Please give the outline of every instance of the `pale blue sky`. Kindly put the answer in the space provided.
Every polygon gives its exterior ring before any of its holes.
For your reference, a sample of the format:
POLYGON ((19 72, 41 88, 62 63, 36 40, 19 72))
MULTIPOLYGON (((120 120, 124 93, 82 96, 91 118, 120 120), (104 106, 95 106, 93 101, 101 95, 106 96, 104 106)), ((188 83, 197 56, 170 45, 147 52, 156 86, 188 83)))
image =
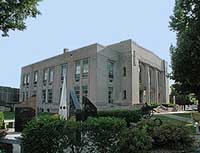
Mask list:
POLYGON ((20 79, 21 67, 58 54, 62 53, 63 48, 69 48, 70 50, 82 47, 96 42, 105 45, 128 39, 132 39, 139 44, 155 53, 162 58, 166 60, 170 63, 169 48, 170 44, 175 42, 175 34, 169 30, 169 16, 173 14, 174 0, 45 0, 39 4, 39 8, 42 13, 43 14, 35 19, 29 19, 26 21, 27 25, 27 30, 20 32, 18 31, 10 32, 10 37, 4 38, 0 37, 0 50, 1 54, 0 59, 0 67, 1 71, 0 76, 0 86, 6 86, 19 87, 20 83, 20 79))

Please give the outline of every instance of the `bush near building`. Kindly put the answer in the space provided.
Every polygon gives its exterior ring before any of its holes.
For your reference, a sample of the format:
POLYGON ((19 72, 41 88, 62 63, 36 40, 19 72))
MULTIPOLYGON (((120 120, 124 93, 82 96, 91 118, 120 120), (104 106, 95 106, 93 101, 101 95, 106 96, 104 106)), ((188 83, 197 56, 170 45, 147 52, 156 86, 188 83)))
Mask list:
POLYGON ((100 117, 98 118, 90 118, 86 121, 85 121, 83 125, 87 132, 87 137, 89 138, 89 142, 93 145, 89 148, 93 150, 90 150, 97 153, 112 153, 119 152, 119 150, 120 138, 122 133, 127 126, 125 121, 121 119, 117 118, 105 117, 100 117))
POLYGON ((89 152, 101 153, 118 152, 120 140, 121 133, 126 126, 126 122, 123 120, 118 118, 104 117, 94 118, 90 118, 86 121, 82 123, 74 121, 66 121, 55 117, 49 116, 44 116, 33 120, 29 122, 23 132, 23 144, 25 152, 37 153, 39 152, 48 153, 63 152, 63 150, 74 153, 77 152, 91 153, 89 152))
POLYGON ((4 122, 4 116, 3 112, 0 112, 0 137, 4 136, 5 135, 4 122))
POLYGON ((154 149, 158 149, 162 148, 174 150, 185 150, 190 151, 194 149, 195 149, 194 144, 194 139, 192 135, 192 132, 190 128, 181 123, 171 122, 167 122, 160 126, 157 126, 153 120, 144 119, 137 123, 137 128, 141 129, 145 129, 149 137, 150 136, 152 139, 152 146, 154 149))
POLYGON ((153 133, 151 134, 154 141, 154 146, 163 148, 176 149, 182 150, 183 149, 185 150, 190 149, 192 148, 194 143, 194 139, 191 135, 191 129, 190 131, 188 127, 181 125, 183 124, 171 123, 166 123, 168 124, 163 124, 163 125, 159 127, 154 129, 153 133))
MULTIPOLYGON (((180 149, 188 150, 192 148, 194 140, 193 139, 188 128, 183 126, 180 124, 169 123, 159 126, 154 123, 153 120, 142 120, 138 122, 135 127, 131 128, 127 128, 127 124, 125 120, 119 118, 111 117, 104 117, 90 118, 83 122, 78 122, 71 120, 67 121, 59 118, 59 116, 51 115, 45 115, 40 117, 29 122, 23 132, 23 141, 24 151, 27 152, 36 153, 40 152, 47 153, 53 153, 58 152, 62 153, 63 151, 71 153, 139 153, 137 152, 144 153, 151 151, 153 147, 154 148, 180 149)), ((115 113, 109 112, 110 114, 115 113)))
POLYGON ((0 128, 4 127, 3 126, 4 117, 4 113, 2 112, 0 112, 0 128))
POLYGON ((123 119, 127 122, 128 126, 131 122, 137 123, 136 122, 140 121, 142 117, 142 113, 141 110, 110 110, 108 111, 98 111, 97 116, 98 117, 114 117, 123 119))
POLYGON ((120 147, 119 145, 120 153, 145 153, 150 152, 148 151, 152 149, 152 139, 148 134, 146 130, 147 129, 141 128, 143 129, 135 128, 132 129, 129 129, 125 130, 121 138, 120 147))

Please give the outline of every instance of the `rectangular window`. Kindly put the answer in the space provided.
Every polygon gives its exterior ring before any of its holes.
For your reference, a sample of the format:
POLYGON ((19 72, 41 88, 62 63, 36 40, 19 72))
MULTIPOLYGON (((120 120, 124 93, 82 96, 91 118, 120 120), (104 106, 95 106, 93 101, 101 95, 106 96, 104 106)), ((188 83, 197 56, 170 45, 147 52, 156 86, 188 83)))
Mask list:
POLYGON ((45 103, 46 103, 46 90, 44 90, 46 89, 42 90, 42 102, 45 103))
POLYGON ((141 85, 142 81, 142 66, 140 64, 139 69, 139 82, 141 85))
POLYGON ((33 90, 33 92, 32 96, 36 96, 36 90, 33 90))
POLYGON ((48 78, 49 82, 53 82, 54 73, 53 68, 49 68, 49 80, 48 78))
POLYGON ((123 90, 123 99, 126 99, 126 90, 123 90))
POLYGON ((113 87, 109 87, 108 90, 108 103, 113 103, 113 87))
POLYGON ((22 92, 22 101, 25 101, 25 92, 22 92))
POLYGON ((61 67, 61 80, 64 80, 64 76, 66 76, 67 70, 67 64, 62 64, 61 67))
POLYGON ((82 96, 88 97, 88 87, 89 86, 86 85, 82 86, 82 96))
POLYGON ((126 67, 123 67, 123 76, 126 76, 126 67))
POLYGON ((27 80, 26 84, 29 85, 30 80, 30 76, 31 75, 27 74, 27 77, 26 82, 27 80))
POLYGON ((48 89, 48 103, 52 103, 53 99, 53 96, 52 89, 48 89))
POLYGON ((27 100, 29 96, 28 93, 28 91, 26 91, 26 98, 25 99, 27 100))
POLYGON ((83 71, 82 76, 85 78, 89 77, 88 76, 89 68, 88 59, 84 59, 83 62, 83 71))
POLYGON ((26 74, 23 74, 23 86, 27 85, 26 84, 26 74))
POLYGON ((38 71, 35 71, 34 74, 34 84, 37 84, 38 80, 38 71))
POLYGON ((152 69, 149 68, 149 75, 150 87, 152 86, 152 69))
POLYGON ((76 96, 77 96, 79 102, 80 100, 80 86, 75 86, 74 88, 76 96))
POLYGON ((75 81, 78 81, 76 82, 80 81, 80 70, 81 72, 80 67, 80 60, 78 61, 76 61, 75 68, 75 81))
POLYGON ((159 70, 157 73, 157 81, 159 87, 160 85, 160 77, 161 75, 159 70))
POLYGON ((114 77, 114 63, 110 61, 108 63, 108 73, 109 81, 112 82, 114 77))
POLYGON ((45 86, 48 78, 48 69, 47 68, 43 70, 43 82, 45 86))

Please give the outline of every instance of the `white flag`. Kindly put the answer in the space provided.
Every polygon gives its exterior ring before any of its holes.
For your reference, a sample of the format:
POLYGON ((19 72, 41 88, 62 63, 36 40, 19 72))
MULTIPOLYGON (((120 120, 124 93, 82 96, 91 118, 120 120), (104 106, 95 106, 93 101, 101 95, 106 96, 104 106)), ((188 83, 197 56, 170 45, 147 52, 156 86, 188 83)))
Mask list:
POLYGON ((60 101, 59 112, 60 117, 65 118, 63 119, 67 119, 68 110, 67 105, 67 93, 66 80, 66 76, 64 76, 64 80, 62 85, 62 89, 60 101))

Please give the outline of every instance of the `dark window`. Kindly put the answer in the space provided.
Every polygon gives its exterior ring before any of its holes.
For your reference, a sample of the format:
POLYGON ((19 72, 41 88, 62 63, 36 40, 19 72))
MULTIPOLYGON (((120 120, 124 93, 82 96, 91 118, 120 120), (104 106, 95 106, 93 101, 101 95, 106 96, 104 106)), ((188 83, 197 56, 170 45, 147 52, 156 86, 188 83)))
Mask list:
POLYGON ((46 101, 46 90, 42 90, 42 102, 45 103, 46 101))
POLYGON ((82 76, 83 78, 87 78, 88 76, 89 68, 88 59, 84 59, 83 62, 83 71, 82 76))
POLYGON ((23 86, 27 85, 26 84, 26 74, 23 74, 23 86))
POLYGON ((25 101, 25 92, 22 92, 22 101, 25 101))
POLYGON ((29 85, 30 81, 30 76, 31 75, 27 74, 27 78, 26 82, 27 80, 26 84, 29 85))
POLYGON ((126 96, 126 90, 124 90, 123 93, 123 99, 126 99, 127 94, 126 96))
POLYGON ((67 70, 67 64, 62 64, 61 67, 61 80, 64 80, 64 76, 66 76, 67 70))
POLYGON ((43 83, 45 86, 48 78, 48 69, 44 69, 43 72, 43 83))
POLYGON ((108 73, 109 81, 112 82, 114 77, 114 63, 110 61, 108 63, 108 73))
POLYGON ((29 95, 28 96, 28 91, 26 91, 26 101, 28 99, 29 95))
POLYGON ((82 86, 82 96, 88 97, 88 86, 86 85, 84 86, 82 86))
POLYGON ((52 103, 53 97, 52 89, 48 89, 48 103, 52 103))
POLYGON ((80 81, 80 74, 81 70, 79 69, 81 69, 80 64, 80 60, 78 61, 76 61, 75 66, 75 80, 76 82, 80 81))
POLYGON ((49 73, 48 77, 49 76, 48 80, 51 84, 53 82, 54 74, 53 68, 49 68, 49 73))
POLYGON ((77 96, 79 102, 80 100, 80 86, 75 86, 74 88, 76 96, 77 96))
POLYGON ((113 87, 109 87, 108 90, 108 103, 113 103, 113 87))
POLYGON ((38 71, 35 71, 34 74, 34 85, 35 87, 38 81, 38 71))
POLYGON ((32 96, 36 96, 36 90, 33 90, 32 96))
POLYGON ((126 67, 123 67, 123 76, 126 76, 126 67))
POLYGON ((139 69, 139 82, 141 85, 142 81, 142 66, 140 64, 139 69))

